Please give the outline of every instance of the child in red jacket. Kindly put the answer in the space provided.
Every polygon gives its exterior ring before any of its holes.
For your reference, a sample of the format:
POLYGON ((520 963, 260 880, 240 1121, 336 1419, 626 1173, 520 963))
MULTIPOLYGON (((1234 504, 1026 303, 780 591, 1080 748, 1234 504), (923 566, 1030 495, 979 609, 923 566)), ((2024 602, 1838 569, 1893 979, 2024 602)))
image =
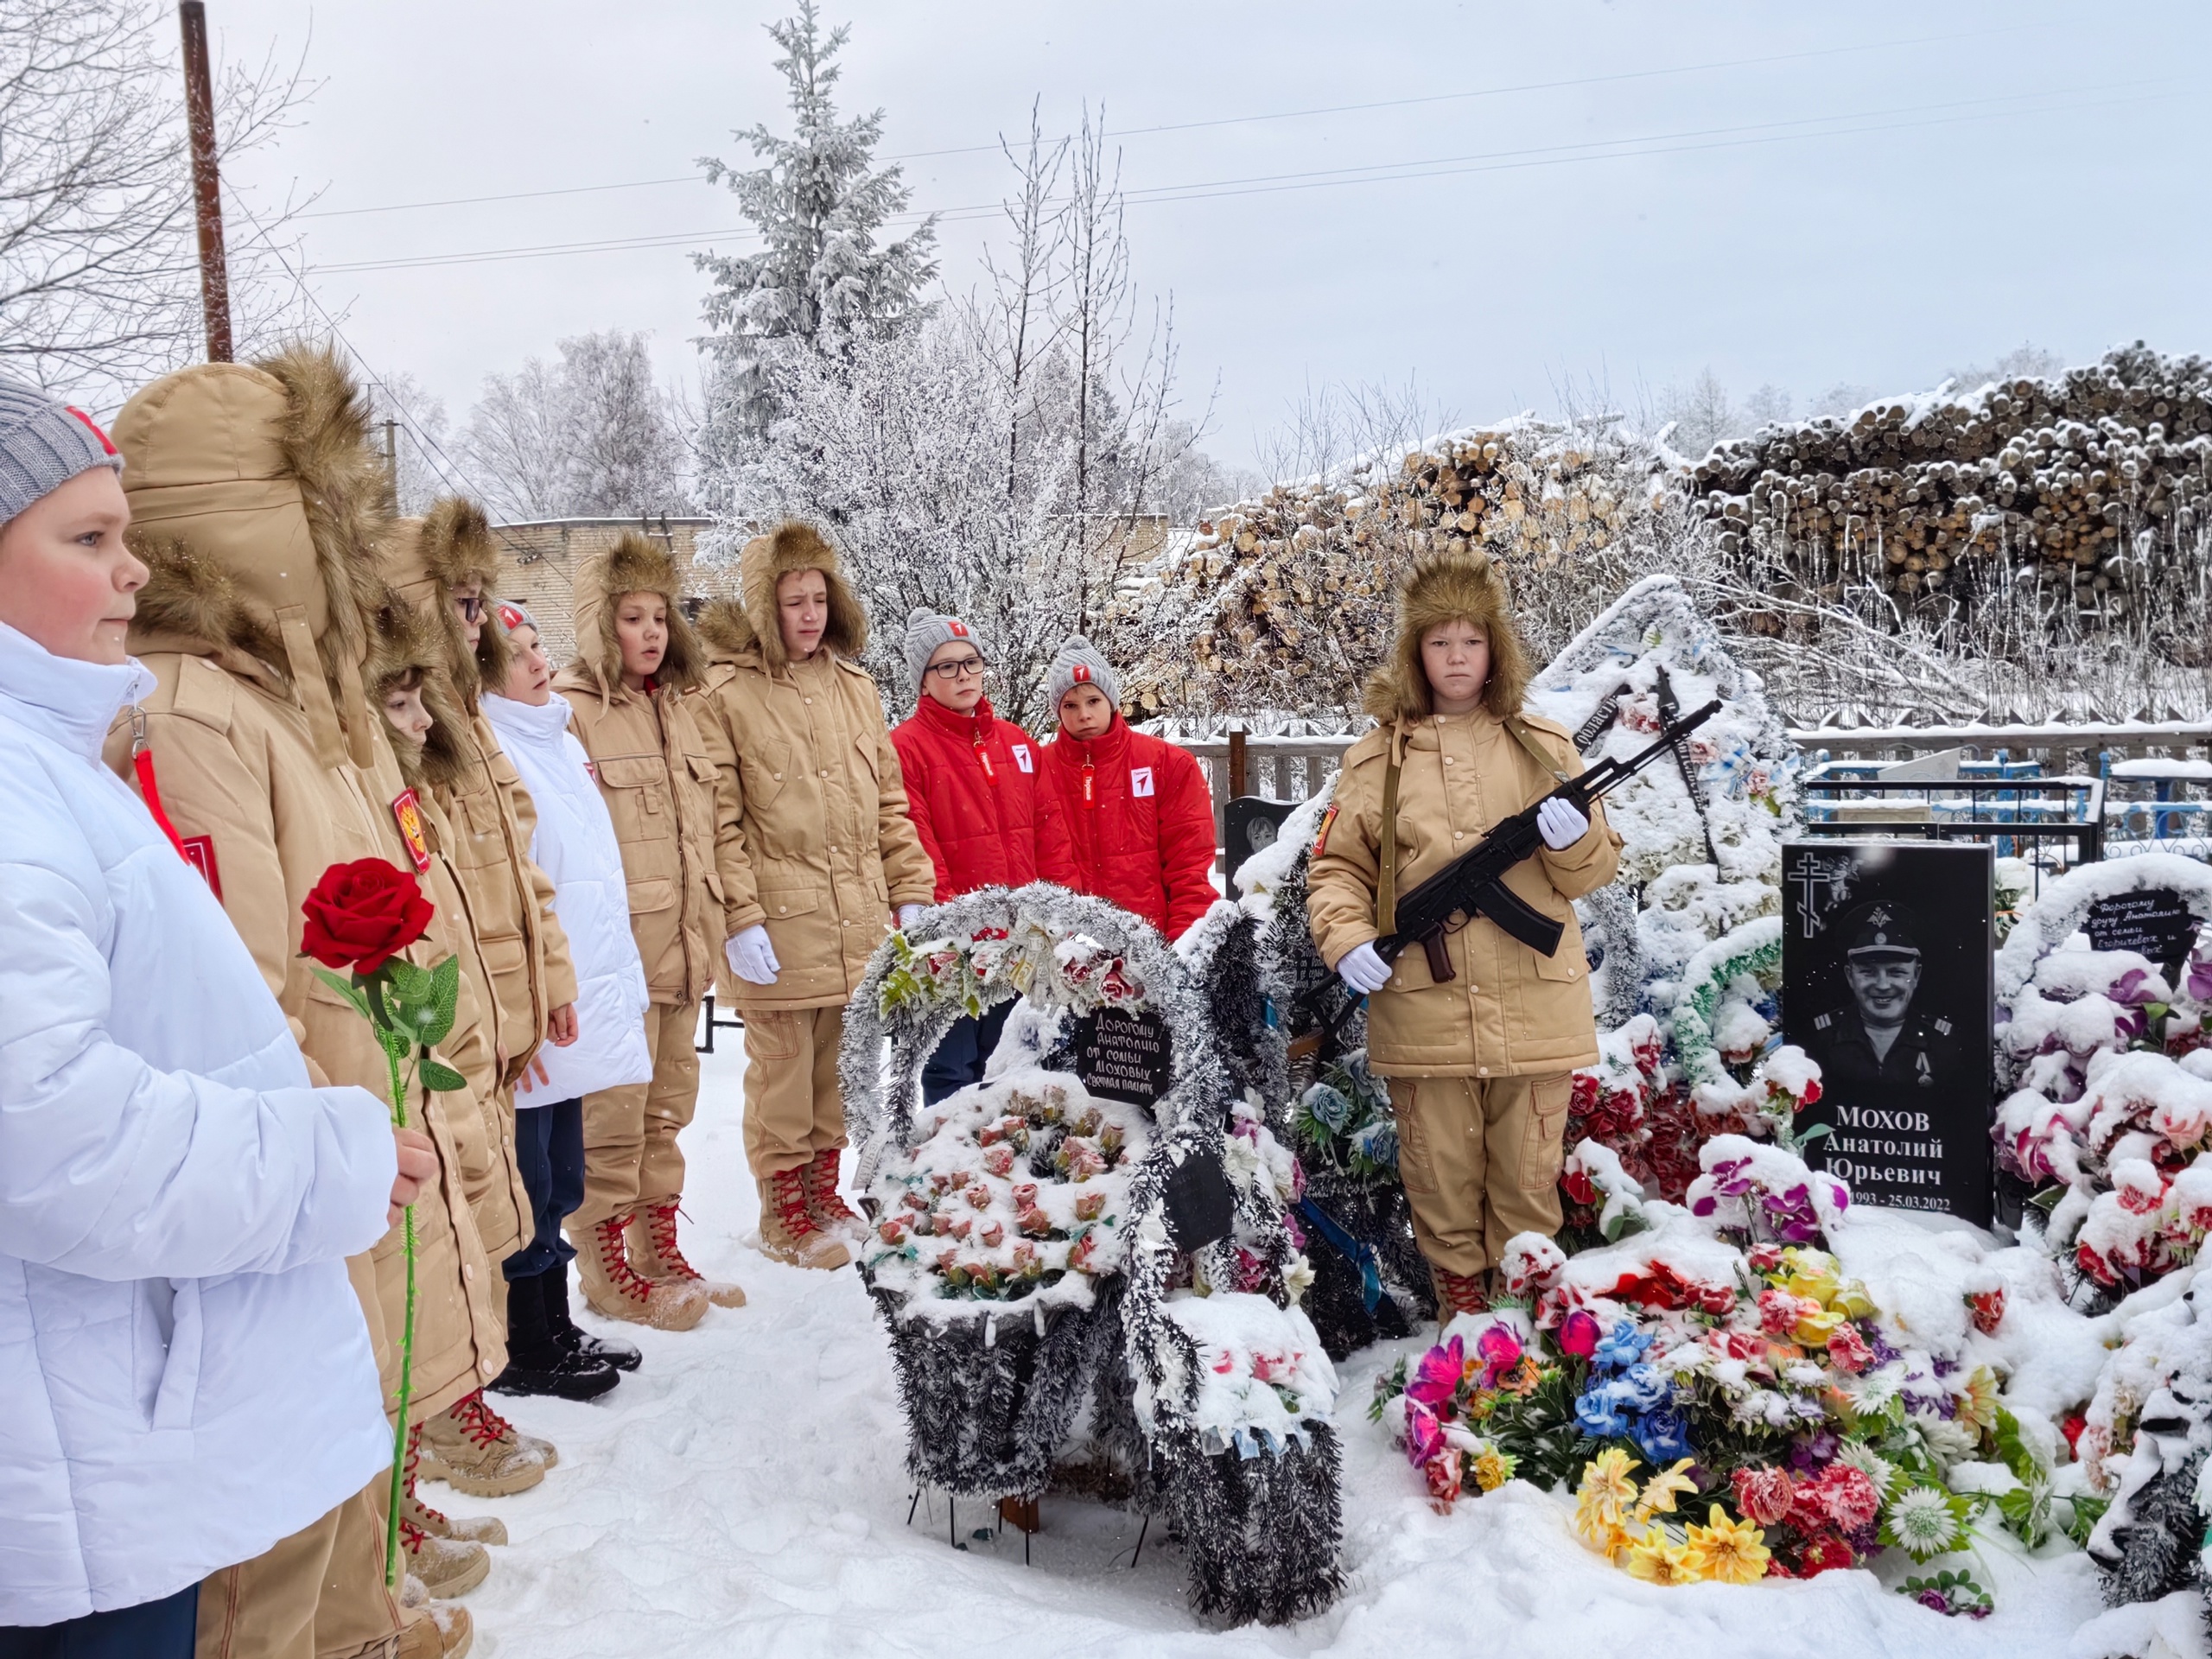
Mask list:
MULTIPOLYGON (((983 688, 988 659, 967 623, 917 607, 908 619, 903 645, 919 690, 915 715, 891 732, 906 785, 909 816, 936 869, 938 903, 988 886, 1018 887, 1039 879, 1073 887, 1078 880, 1058 799, 1039 774, 1042 751, 1022 728, 996 717, 983 688)), ((923 1070, 924 1100, 931 1103, 981 1078, 1013 1004, 1002 1003, 979 1018, 964 1017, 956 1023, 923 1070)))
POLYGON ((1103 897, 1144 918, 1173 941, 1197 920, 1218 897, 1211 879, 1216 848, 1211 797, 1203 770, 1188 753, 1160 739, 1133 731, 1118 714, 1118 677, 1087 639, 1075 635, 1063 647, 1048 671, 1048 690, 1061 723, 1046 763, 1069 829, 1079 891, 1103 897))

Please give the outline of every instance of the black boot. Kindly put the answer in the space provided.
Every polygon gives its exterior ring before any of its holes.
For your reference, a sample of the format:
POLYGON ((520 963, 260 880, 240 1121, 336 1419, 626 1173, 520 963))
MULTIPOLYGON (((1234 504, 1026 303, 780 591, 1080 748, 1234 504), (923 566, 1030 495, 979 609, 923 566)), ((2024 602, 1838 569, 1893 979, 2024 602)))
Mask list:
POLYGON ((537 1276, 536 1282, 541 1285, 545 1319, 551 1336, 567 1352, 584 1362, 602 1362, 620 1372, 635 1371, 641 1363, 641 1351, 628 1343, 594 1338, 580 1329, 570 1318, 568 1266, 563 1262, 537 1276))
POLYGON ((487 1387, 504 1395, 552 1396, 575 1400, 594 1399, 613 1389, 620 1380, 619 1373, 606 1362, 574 1354, 556 1338, 546 1316, 546 1297, 538 1281, 551 1275, 543 1274, 508 1282, 509 1365, 487 1387))

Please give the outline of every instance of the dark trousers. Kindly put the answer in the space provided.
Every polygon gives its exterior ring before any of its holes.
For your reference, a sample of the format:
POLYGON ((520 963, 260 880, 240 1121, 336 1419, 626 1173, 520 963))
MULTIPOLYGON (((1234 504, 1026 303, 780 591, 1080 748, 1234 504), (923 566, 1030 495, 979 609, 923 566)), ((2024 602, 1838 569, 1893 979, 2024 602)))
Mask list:
POLYGON ((585 1160, 582 1097, 539 1107, 521 1107, 515 1114, 516 1154, 519 1172, 531 1202, 534 1232, 527 1246, 505 1260, 503 1270, 507 1281, 533 1277, 565 1265, 575 1254, 563 1233, 562 1222, 582 1205, 585 1189, 585 1160))
POLYGON ((955 1022, 924 1067, 922 1080, 924 1103, 934 1103, 957 1090, 983 1079, 987 1062, 998 1043, 1014 1003, 1006 1001, 977 1017, 964 1016, 955 1022))
POLYGON ((0 1659, 193 1659, 200 1586, 196 1583, 163 1599, 123 1609, 98 1612, 45 1627, 0 1627, 0 1659))

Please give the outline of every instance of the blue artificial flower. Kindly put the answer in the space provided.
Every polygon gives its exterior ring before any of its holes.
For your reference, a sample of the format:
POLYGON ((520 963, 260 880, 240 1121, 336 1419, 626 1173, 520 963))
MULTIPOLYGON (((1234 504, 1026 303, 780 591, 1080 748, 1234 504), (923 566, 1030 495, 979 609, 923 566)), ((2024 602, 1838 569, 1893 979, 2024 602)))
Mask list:
POLYGON ((1577 1399, 1576 1417, 1578 1425, 1585 1433, 1598 1438, 1618 1437, 1626 1433, 1629 1426, 1627 1419, 1621 1411, 1611 1383, 1595 1386, 1577 1399))
POLYGON ((1398 1159, 1398 1138, 1394 1121, 1384 1119, 1368 1125, 1351 1137, 1351 1144, 1359 1154, 1372 1163, 1383 1168, 1395 1170, 1398 1159))
POLYGON ((1671 1382, 1654 1366, 1644 1363, 1637 1363, 1628 1367, 1613 1386, 1619 1393, 1624 1405, 1635 1411, 1649 1411, 1670 1402, 1673 1392, 1671 1382))
POLYGON ((1640 1361, 1651 1344, 1652 1338, 1638 1332, 1632 1321, 1625 1319, 1618 1321, 1611 1334, 1600 1339, 1592 1356, 1593 1363, 1603 1370, 1613 1371, 1622 1370, 1640 1361))
POLYGON ((1682 1458, 1694 1456, 1694 1449, 1689 1438, 1687 1421, 1672 1404, 1641 1414, 1630 1425, 1630 1434, 1648 1460, 1656 1466, 1662 1466, 1682 1458))
POLYGON ((1327 1084, 1317 1083, 1306 1092, 1302 1103, 1313 1118, 1332 1131, 1341 1133, 1353 1115, 1352 1103, 1345 1095, 1327 1084))

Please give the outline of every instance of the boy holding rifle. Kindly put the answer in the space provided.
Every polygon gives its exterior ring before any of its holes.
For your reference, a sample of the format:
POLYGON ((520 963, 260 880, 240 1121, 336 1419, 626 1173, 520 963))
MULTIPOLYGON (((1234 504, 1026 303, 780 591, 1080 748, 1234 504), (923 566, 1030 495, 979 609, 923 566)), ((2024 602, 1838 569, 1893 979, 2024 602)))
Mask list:
POLYGON ((1315 944, 1355 995, 1370 996, 1368 1064, 1389 1085, 1400 1139, 1400 1168, 1444 1319, 1488 1306, 1487 1274, 1517 1232, 1555 1232, 1562 1218, 1556 1189, 1573 1070, 1598 1059, 1587 964, 1570 900, 1612 880, 1621 844, 1592 801, 1587 813, 1552 792, 1583 769, 1567 730, 1521 710, 1529 673, 1497 569, 1484 555, 1445 554, 1420 562, 1401 591, 1398 639, 1365 693, 1378 725, 1349 750, 1310 865, 1309 912, 1315 944), (1500 878, 1508 893, 1561 930, 1555 950, 1546 956, 1483 913, 1390 961, 1376 946, 1397 931, 1396 902, 1510 817, 1535 805, 1539 848, 1500 878))

